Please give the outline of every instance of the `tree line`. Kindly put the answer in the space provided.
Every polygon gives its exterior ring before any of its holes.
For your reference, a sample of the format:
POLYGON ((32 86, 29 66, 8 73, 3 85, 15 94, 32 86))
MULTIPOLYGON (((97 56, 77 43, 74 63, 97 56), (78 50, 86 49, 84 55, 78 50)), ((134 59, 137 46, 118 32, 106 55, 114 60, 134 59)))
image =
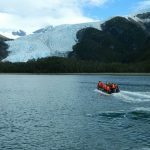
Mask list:
POLYGON ((47 58, 43 58, 36 60, 31 60, 27 62, 20 62, 15 63, 7 62, 0 62, 0 73, 150 73, 150 61, 145 61, 137 63, 104 63, 96 61, 86 61, 69 58, 49 57, 48 57, 47 58))

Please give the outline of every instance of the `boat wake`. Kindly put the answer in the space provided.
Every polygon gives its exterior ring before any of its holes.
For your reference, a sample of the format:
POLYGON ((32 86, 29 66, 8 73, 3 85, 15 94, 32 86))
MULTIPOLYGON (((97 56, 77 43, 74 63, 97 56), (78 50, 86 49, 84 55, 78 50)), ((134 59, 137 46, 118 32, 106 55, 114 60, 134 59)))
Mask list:
POLYGON ((97 89, 94 90, 94 91, 99 93, 104 96, 109 96, 110 94, 105 93, 97 89))
POLYGON ((112 96, 118 99, 122 100, 126 102, 133 103, 145 102, 150 101, 150 92, 136 92, 126 91, 122 91, 118 93, 108 94, 96 89, 94 91, 99 93, 104 96, 112 96))
POLYGON ((127 102, 135 102, 135 103, 139 102, 143 102, 150 101, 150 92, 136 92, 126 91, 122 91, 119 93, 112 96, 116 96, 115 97, 127 102))

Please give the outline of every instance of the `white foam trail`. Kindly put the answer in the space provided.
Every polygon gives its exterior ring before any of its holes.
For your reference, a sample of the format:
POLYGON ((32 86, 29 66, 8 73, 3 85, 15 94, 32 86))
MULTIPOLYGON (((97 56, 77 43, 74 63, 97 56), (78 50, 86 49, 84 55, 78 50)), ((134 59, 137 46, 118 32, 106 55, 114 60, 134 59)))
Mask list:
POLYGON ((132 92, 126 91, 122 91, 122 93, 125 93, 130 95, 139 96, 147 98, 150 98, 150 92, 132 92))
POLYGON ((96 89, 93 91, 100 93, 100 94, 105 96, 109 96, 110 94, 105 93, 97 89, 96 89))
POLYGON ((121 91, 120 93, 113 95, 116 97, 124 101, 129 102, 136 102, 134 103, 139 102, 143 102, 150 101, 150 92, 135 92, 125 91, 121 91))
MULTIPOLYGON (((127 102, 132 103, 145 102, 150 101, 150 92, 136 92, 126 91, 122 91, 118 93, 116 93, 110 94, 113 96, 127 102)), ((106 93, 105 93, 97 89, 96 89, 93 91, 100 93, 102 95, 106 96, 111 95, 106 93)))

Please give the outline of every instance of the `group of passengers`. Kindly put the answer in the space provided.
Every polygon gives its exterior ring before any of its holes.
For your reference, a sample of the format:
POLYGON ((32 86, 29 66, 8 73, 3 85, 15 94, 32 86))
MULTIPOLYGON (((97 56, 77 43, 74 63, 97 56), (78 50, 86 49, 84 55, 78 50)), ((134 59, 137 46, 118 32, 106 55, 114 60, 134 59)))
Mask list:
POLYGON ((118 89, 118 85, 113 83, 106 83, 106 84, 101 81, 99 81, 97 87, 99 89, 101 89, 109 93, 117 91, 115 90, 118 89))

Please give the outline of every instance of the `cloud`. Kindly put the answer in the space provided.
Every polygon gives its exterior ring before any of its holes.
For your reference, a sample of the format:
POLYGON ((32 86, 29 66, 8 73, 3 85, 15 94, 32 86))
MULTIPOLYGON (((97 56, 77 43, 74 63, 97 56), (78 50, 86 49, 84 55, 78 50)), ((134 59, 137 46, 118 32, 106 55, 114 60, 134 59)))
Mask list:
POLYGON ((26 30, 30 32, 34 30, 38 29, 44 26, 51 25, 55 25, 73 23, 77 23, 93 21, 93 19, 85 16, 83 12, 83 8, 85 5, 98 6, 104 5, 108 0, 38 0, 34 1, 28 0, 5 0, 0 2, 0 18, 1 22, 0 26, 0 30, 6 28, 18 29, 22 29, 26 30))
POLYGON ((150 0, 144 0, 140 2, 139 2, 136 7, 135 9, 138 11, 145 11, 150 10, 150 0))
MULTIPOLYGON (((87 3, 88 5, 93 5, 93 6, 100 6, 106 3, 106 2, 108 2, 108 0, 83 0, 84 3, 87 3)), ((109 1, 110 1, 110 0, 109 1)))

